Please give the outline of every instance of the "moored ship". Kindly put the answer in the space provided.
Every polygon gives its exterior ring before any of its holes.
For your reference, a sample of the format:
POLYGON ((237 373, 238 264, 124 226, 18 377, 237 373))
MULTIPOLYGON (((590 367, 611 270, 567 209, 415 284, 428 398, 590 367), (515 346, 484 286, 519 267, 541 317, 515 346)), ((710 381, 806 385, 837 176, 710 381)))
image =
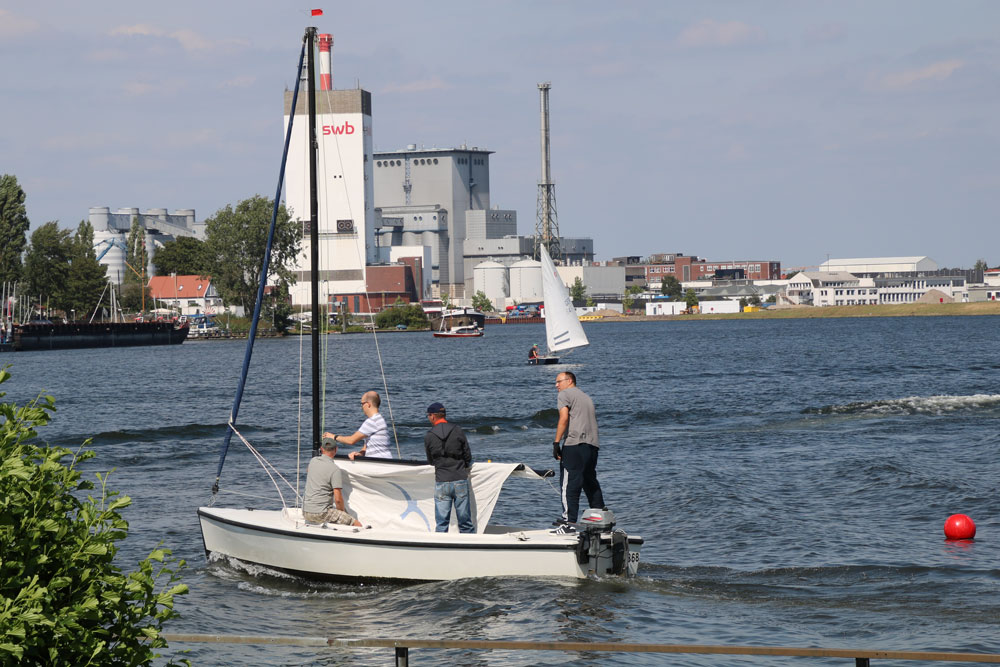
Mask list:
POLYGON ((142 322, 116 322, 98 323, 72 322, 60 324, 38 321, 13 325, 10 340, 10 348, 14 351, 25 351, 40 350, 180 344, 187 338, 189 329, 187 322, 181 323, 166 321, 142 322))

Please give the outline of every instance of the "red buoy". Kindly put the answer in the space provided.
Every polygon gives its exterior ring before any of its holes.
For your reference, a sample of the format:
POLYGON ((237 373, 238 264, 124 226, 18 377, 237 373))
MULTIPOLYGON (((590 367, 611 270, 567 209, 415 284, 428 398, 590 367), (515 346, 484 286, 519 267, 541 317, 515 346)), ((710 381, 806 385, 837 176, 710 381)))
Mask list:
POLYGON ((962 539, 970 539, 974 538, 976 532, 976 528, 975 524, 971 518, 964 514, 954 514, 947 519, 944 525, 944 532, 947 539, 957 540, 962 539))

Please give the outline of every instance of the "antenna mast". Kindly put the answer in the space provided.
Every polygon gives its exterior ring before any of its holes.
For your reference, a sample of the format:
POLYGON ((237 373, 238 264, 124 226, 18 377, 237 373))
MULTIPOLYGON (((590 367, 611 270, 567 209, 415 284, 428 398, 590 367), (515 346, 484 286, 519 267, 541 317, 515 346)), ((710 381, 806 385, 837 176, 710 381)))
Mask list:
POLYGON ((539 247, 544 245, 553 261, 561 261, 562 255, 556 211, 554 184, 551 180, 550 163, 549 97, 550 82, 537 83, 540 94, 541 128, 541 179, 538 185, 538 190, 534 258, 538 260, 540 256, 539 247))

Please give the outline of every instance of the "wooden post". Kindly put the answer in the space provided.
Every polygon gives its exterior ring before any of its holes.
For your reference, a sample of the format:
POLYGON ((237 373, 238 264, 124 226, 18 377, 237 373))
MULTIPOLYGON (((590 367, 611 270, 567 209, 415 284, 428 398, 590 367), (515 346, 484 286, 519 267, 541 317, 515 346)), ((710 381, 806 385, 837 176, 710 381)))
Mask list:
POLYGON ((396 646, 395 649, 395 660, 396 667, 408 667, 408 647, 402 646, 404 647, 396 646))

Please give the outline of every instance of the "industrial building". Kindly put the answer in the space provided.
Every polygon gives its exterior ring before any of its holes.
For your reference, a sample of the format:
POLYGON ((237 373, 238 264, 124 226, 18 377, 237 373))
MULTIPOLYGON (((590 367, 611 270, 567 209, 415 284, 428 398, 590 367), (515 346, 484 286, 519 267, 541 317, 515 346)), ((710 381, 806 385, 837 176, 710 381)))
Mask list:
MULTIPOLYGON (((316 96, 316 130, 318 145, 318 201, 317 220, 321 266, 337 267, 323 270, 319 278, 321 300, 326 301, 337 295, 364 294, 366 287, 366 266, 377 261, 375 249, 375 219, 372 168, 372 95, 363 89, 333 90, 329 62, 332 37, 320 34, 320 88, 316 96)), ((312 216, 309 184, 307 103, 305 95, 300 95, 295 109, 291 108, 292 92, 286 90, 284 98, 284 128, 286 132, 290 119, 295 116, 285 175, 285 200, 292 217, 308 224, 312 216)), ((294 268, 297 283, 291 287, 292 305, 309 304, 312 278, 308 270, 311 247, 308 225, 304 223, 302 248, 294 268)))
POLYGON ((169 214, 165 208, 155 208, 142 212, 137 208, 121 208, 113 212, 109 207, 90 207, 88 219, 94 231, 94 248, 99 262, 106 267, 108 280, 120 285, 127 273, 132 271, 126 264, 126 242, 134 220, 144 232, 148 264, 145 272, 147 277, 156 273, 152 260, 157 249, 179 237, 187 236, 205 240, 205 223, 195 221, 195 209, 180 209, 169 214))

